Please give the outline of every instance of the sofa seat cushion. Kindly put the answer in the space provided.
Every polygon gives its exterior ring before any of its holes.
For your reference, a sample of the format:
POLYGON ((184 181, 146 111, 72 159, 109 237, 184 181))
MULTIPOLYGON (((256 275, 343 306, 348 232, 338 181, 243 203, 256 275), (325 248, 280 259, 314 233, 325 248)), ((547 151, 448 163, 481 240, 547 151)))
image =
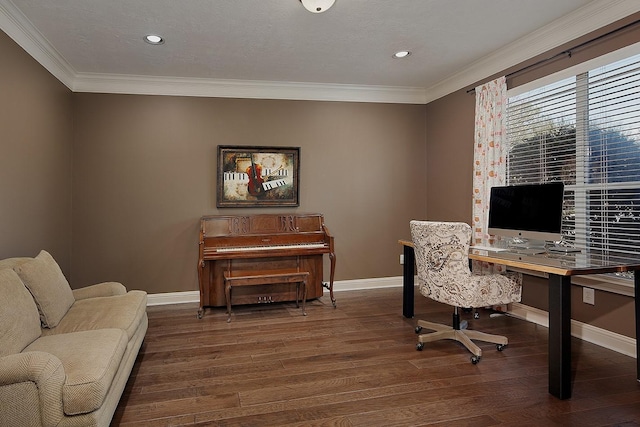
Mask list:
POLYGON ((33 259, 13 267, 29 290, 36 302, 40 315, 42 326, 50 328, 55 327, 75 301, 72 291, 66 279, 59 266, 50 254, 43 250, 33 259))
POLYGON ((134 290, 122 295, 118 295, 85 299, 76 301, 56 327, 52 329, 43 329, 42 334, 46 336, 50 335, 81 331, 111 328, 117 328, 125 331, 129 340, 134 335, 146 311, 147 294, 143 291, 134 290))
POLYGON ((21 352, 24 348, 35 340, 41 335, 40 320, 37 307, 30 293, 13 269, 0 269, 0 357, 21 352))
POLYGON ((119 329, 101 329, 103 330, 86 331, 55 335, 41 337, 25 348, 24 352, 33 351, 40 351, 49 353, 57 357, 62 363, 66 377, 63 387, 63 410, 66 415, 74 415, 92 412, 100 407, 104 401, 127 348, 128 340, 126 333, 119 329))

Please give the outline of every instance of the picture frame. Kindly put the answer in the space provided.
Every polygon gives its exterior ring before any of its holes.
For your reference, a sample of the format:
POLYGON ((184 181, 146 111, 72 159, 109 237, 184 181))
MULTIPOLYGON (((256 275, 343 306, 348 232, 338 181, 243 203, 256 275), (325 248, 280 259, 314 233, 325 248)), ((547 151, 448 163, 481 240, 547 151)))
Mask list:
POLYGON ((219 145, 217 151, 217 189, 216 206, 220 208, 229 207, 293 207, 299 206, 299 169, 300 147, 231 146, 219 145))

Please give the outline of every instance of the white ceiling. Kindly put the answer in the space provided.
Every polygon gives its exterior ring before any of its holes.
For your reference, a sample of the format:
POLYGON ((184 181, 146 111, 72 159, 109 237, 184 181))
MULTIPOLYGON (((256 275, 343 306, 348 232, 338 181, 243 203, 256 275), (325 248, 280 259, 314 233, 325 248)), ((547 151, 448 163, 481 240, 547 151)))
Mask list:
POLYGON ((0 0, 0 27, 68 87, 79 92, 145 93, 199 96, 220 96, 423 103, 444 95, 623 17, 640 10, 639 0, 337 0, 332 8, 321 14, 310 14, 295 0, 0 0), (142 40, 147 33, 161 34, 167 41, 162 46, 151 46, 142 40), (407 49, 413 53, 403 60, 391 58, 394 51, 407 49))

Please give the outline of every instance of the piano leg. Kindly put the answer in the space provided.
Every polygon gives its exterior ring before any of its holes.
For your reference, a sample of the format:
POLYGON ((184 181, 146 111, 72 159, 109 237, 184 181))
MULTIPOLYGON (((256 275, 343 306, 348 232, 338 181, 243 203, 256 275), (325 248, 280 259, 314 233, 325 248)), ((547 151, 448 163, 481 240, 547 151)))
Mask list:
POLYGON ((307 316, 307 314, 305 308, 307 292, 307 283, 306 279, 304 280, 296 283, 296 308, 300 307, 299 303, 300 293, 302 293, 302 312, 303 316, 307 316), (300 291, 302 287, 302 292, 300 292, 300 291))
POLYGON ((227 310, 228 317, 227 319, 227 323, 231 323, 231 285, 228 281, 225 286, 225 291, 227 310))
POLYGON ((307 282, 306 277, 305 279, 302 283, 303 290, 302 301, 302 312, 303 316, 307 316, 307 314, 305 308, 307 293, 307 282))
POLYGON ((330 297, 334 308, 336 308, 336 301, 334 297, 333 290, 334 276, 336 259, 335 255, 332 251, 329 255, 331 265, 330 276, 330 288, 329 286, 330 293, 330 297))

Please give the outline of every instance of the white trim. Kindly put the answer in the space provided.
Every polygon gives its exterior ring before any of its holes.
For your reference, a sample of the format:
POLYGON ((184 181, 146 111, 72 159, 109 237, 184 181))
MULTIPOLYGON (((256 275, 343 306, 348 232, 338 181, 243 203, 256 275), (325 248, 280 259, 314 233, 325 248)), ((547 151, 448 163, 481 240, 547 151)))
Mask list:
POLYGON ((402 276, 398 276, 394 277, 373 278, 348 280, 334 282, 334 292, 343 291, 348 291, 370 289, 376 289, 396 287, 403 287, 403 280, 402 276))
POLYGON ((71 66, 53 47, 39 32, 14 4, 9 0, 0 0, 0 28, 30 55, 54 76, 66 86, 71 89, 75 76, 75 72, 71 66))
MULTIPOLYGON (((632 280, 621 278, 605 274, 595 275, 573 276, 572 275, 571 284, 577 286, 589 287, 603 291, 626 296, 633 297, 635 296, 634 285, 632 280)), ((512 267, 508 267, 508 270, 522 273, 527 275, 544 278, 548 278, 548 273, 540 272, 512 267)))
POLYGON ((183 292, 172 292, 166 293, 148 294, 147 299, 147 306, 167 305, 171 304, 194 303, 199 303, 199 291, 185 291, 183 292))
POLYGON ((561 45, 572 41, 590 32, 603 27, 627 16, 640 11, 640 1, 634 0, 595 0, 583 7, 541 28, 470 65, 463 70, 427 89, 427 103, 467 86, 475 83, 548 51, 561 45))
MULTIPOLYGON (((631 357, 636 358, 636 340, 632 338, 574 320, 571 320, 571 335, 578 338, 631 357)), ((508 314, 517 318, 523 319, 548 328, 548 312, 518 303, 513 303, 508 314)))
POLYGON ((640 53, 640 42, 639 42, 600 56, 541 78, 507 90, 507 97, 511 98, 535 89, 558 82, 564 79, 602 67, 618 61, 623 60, 640 53))
POLYGON ((148 95, 236 98, 331 101, 412 104, 424 104, 426 97, 424 88, 380 86, 279 82, 238 80, 226 80, 118 75, 82 73, 77 75, 72 88, 73 92, 110 93, 148 95))
POLYGON ((632 280, 620 278, 612 277, 608 275, 591 275, 587 276, 576 276, 572 278, 572 284, 577 286, 590 287, 602 291, 631 297, 635 297, 634 285, 632 280))
POLYGON ((66 61, 13 4, 10 0, 0 0, 0 28, 48 71, 74 92, 117 93, 155 95, 307 100, 384 103, 426 104, 563 44, 639 11, 640 3, 636 0, 594 0, 585 6, 518 40, 472 64, 464 70, 428 88, 371 86, 361 85, 311 84, 284 82, 269 82, 167 78, 79 73, 66 61))
MULTIPOLYGON (((370 289, 377 289, 395 287, 402 287, 403 276, 396 277, 376 278, 334 281, 334 292, 370 289)), ((199 302, 199 291, 187 291, 183 292, 177 292, 153 294, 149 294, 147 305, 149 306, 199 302)))
MULTIPOLYGON (((576 321, 571 320, 571 335, 583 340, 612 350, 628 356, 636 358, 636 340, 632 338, 576 321)), ((348 280, 334 282, 334 292, 397 287, 402 287, 403 276, 348 280)), ((188 291, 186 292, 178 292, 155 294, 148 295, 148 306, 185 303, 199 303, 199 291, 188 291)), ((519 303, 513 303, 507 314, 548 328, 548 313, 542 310, 519 303)))

